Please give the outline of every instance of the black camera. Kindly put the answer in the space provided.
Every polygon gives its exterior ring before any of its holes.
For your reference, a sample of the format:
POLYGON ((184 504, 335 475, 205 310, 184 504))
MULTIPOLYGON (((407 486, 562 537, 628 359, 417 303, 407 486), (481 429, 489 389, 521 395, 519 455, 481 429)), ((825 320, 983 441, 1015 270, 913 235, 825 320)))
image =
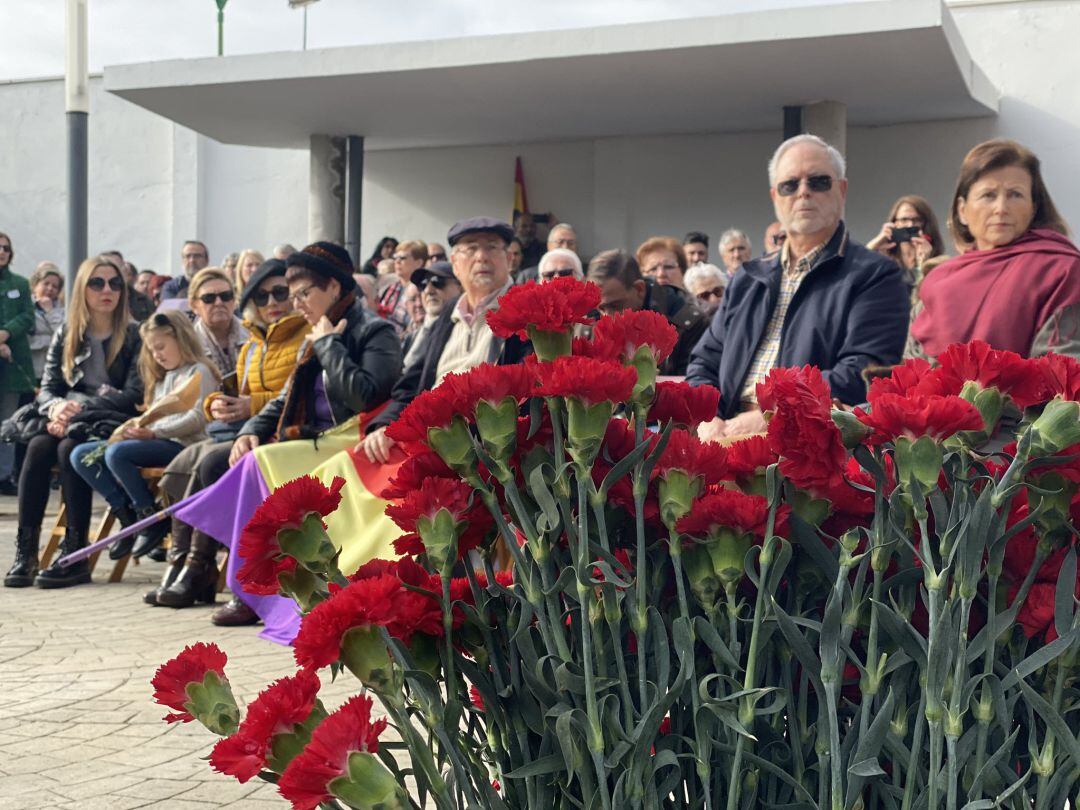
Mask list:
POLYGON ((914 236, 920 236, 921 228, 912 226, 914 227, 894 227, 891 232, 891 242, 898 245, 904 242, 910 242, 914 236))

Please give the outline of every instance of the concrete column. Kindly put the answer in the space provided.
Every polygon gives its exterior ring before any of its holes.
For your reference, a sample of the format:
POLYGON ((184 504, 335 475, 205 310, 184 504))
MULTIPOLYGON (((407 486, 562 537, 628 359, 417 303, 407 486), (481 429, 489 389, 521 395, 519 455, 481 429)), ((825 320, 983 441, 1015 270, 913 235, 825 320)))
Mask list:
POLYGON ((349 252, 356 267, 360 267, 362 260, 360 253, 360 238, 362 223, 362 193, 364 154, 364 138, 360 136, 348 136, 346 140, 347 152, 347 160, 344 219, 345 223, 345 246, 349 252))
POLYGON ((806 105, 802 109, 802 132, 816 135, 838 149, 840 153, 846 155, 846 137, 847 129, 846 106, 843 102, 829 101, 822 101, 806 105))
POLYGON ((309 238, 311 242, 323 240, 345 244, 344 223, 345 172, 346 168, 345 138, 326 135, 310 135, 309 201, 309 238))

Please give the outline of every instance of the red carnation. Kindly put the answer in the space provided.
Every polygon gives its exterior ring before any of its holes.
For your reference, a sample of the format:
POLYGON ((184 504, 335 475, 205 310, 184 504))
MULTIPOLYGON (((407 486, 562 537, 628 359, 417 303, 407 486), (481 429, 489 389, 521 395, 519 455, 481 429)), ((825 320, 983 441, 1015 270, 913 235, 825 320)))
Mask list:
POLYGON ((190 683, 202 683, 209 672, 214 672, 222 682, 227 682, 224 671, 228 656, 215 644, 199 642, 187 647, 177 656, 159 667, 152 680, 154 691, 153 697, 156 702, 177 712, 162 718, 167 722, 190 722, 195 719, 187 705, 190 699, 186 689, 190 683))
POLYGON ((753 477, 764 474, 766 468, 777 461, 779 457, 770 447, 768 439, 762 436, 752 436, 733 443, 726 446, 726 463, 729 476, 741 485, 747 482, 753 477))
POLYGON ((1049 353, 1036 361, 1043 377, 1046 390, 1045 394, 1047 399, 1051 399, 1055 396, 1061 396, 1064 400, 1075 401, 1080 400, 1080 362, 1070 357, 1053 353, 1049 353))
POLYGON ((310 744, 287 767, 278 783, 279 793, 292 803, 294 810, 315 810, 320 804, 333 798, 329 789, 330 782, 342 776, 348 777, 349 757, 353 752, 377 753, 378 749, 378 738, 387 725, 386 719, 371 720, 372 700, 365 695, 356 695, 328 717, 314 730, 310 744))
POLYGON ((279 574, 293 572, 297 566, 297 560, 283 552, 278 542, 278 531, 288 528, 298 528, 311 513, 325 517, 337 509, 341 500, 340 492, 346 480, 338 475, 328 489, 316 476, 302 476, 286 483, 275 489, 257 509, 240 536, 239 553, 243 561, 237 575, 248 594, 275 595, 280 591, 279 574))
MULTIPOLYGON (((751 534, 759 541, 764 539, 769 511, 767 499, 757 495, 749 495, 733 490, 721 489, 705 495, 695 502, 690 513, 678 521, 676 528, 680 533, 696 537, 706 537, 715 527, 732 528, 741 533, 751 534)), ((782 534, 786 526, 787 507, 782 507, 777 511, 774 533, 782 534)))
MULTIPOLYGON (((1021 627, 1027 638, 1043 637, 1046 644, 1058 639, 1058 635, 1054 621, 1057 586, 1056 582, 1035 581, 1032 585, 1017 615, 1016 621, 1021 627)), ((1011 584, 1008 593, 1008 602, 1011 607, 1019 592, 1020 582, 1011 584)), ((1074 598, 1080 598, 1080 577, 1079 575, 1074 590, 1074 598)))
POLYGON ((549 363, 538 364, 541 386, 538 393, 543 396, 576 398, 588 406, 604 402, 621 403, 630 398, 637 376, 635 369, 612 362, 577 356, 562 356, 549 363))
POLYGON ((1048 400, 1043 372, 1038 361, 1028 360, 1013 352, 993 349, 983 341, 976 340, 962 344, 954 344, 945 349, 937 358, 947 392, 959 394, 965 382, 975 381, 983 388, 996 388, 1003 394, 1009 395, 1020 409, 1048 400))
POLYGON ((470 700, 474 708, 478 711, 483 713, 487 710, 482 696, 475 685, 471 685, 469 689, 470 700))
POLYGON ((757 386, 758 402, 763 411, 772 411, 767 433, 770 448, 781 457, 780 471, 798 486, 814 493, 829 490, 841 481, 847 457, 840 433, 831 416, 831 394, 818 368, 810 366, 799 368, 776 368, 770 371, 765 381, 757 386))
POLYGON ((410 456, 402 463, 379 496, 386 500, 396 500, 419 488, 428 478, 444 478, 457 479, 458 475, 452 471, 442 458, 436 452, 425 451, 410 456))
POLYGON ((934 394, 957 393, 945 391, 941 379, 941 371, 932 368, 929 362, 922 358, 911 358, 902 364, 893 367, 891 376, 872 379, 868 392, 868 402, 874 403, 881 394, 896 394, 905 395, 911 392, 926 394, 934 394))
POLYGON ((293 733, 295 726, 305 723, 314 709, 320 685, 317 675, 309 670, 300 670, 293 676, 277 680, 263 691, 248 708, 247 714, 235 734, 223 739, 216 744, 210 756, 211 767, 221 773, 234 776, 243 783, 258 775, 266 765, 275 735, 293 733))
POLYGON ((620 361, 621 357, 621 348, 609 341, 600 341, 584 338, 573 338, 571 355, 590 357, 594 359, 620 361))
POLYGON ((565 333, 576 324, 593 324, 590 313, 596 310, 600 302, 600 289, 596 284, 567 277, 560 277, 543 284, 532 282, 512 287, 499 301, 499 309, 487 315, 487 325, 497 337, 506 338, 516 335, 523 340, 530 339, 529 328, 543 332, 565 333))
POLYGON ((957 396, 938 396, 882 394, 877 397, 869 413, 857 407, 854 413, 862 423, 874 429, 873 442, 891 441, 902 436, 913 440, 923 436, 928 436, 936 441, 941 441, 960 431, 975 431, 984 429, 984 421, 977 408, 969 402, 957 396))
POLYGON ((689 428, 695 428, 700 423, 710 421, 717 417, 720 391, 711 385, 692 386, 684 382, 675 382, 663 381, 656 384, 656 395, 648 415, 648 421, 663 423, 674 421, 679 425, 689 428))
POLYGON ((594 345, 607 343, 612 348, 600 350, 618 353, 624 362, 630 362, 640 347, 646 346, 650 348, 658 365, 668 358, 676 346, 678 339, 678 332, 662 314, 648 310, 624 311, 601 318, 594 327, 592 336, 594 345))
POLYGON ((424 482, 421 488, 408 493, 400 502, 386 506, 385 513, 407 534, 395 542, 395 551, 400 554, 412 554, 423 553, 425 549, 419 534, 418 524, 421 519, 432 520, 441 509, 449 512, 455 524, 467 524, 467 528, 458 540, 458 558, 462 557, 481 543, 494 521, 490 513, 480 502, 474 502, 474 491, 472 487, 459 479, 433 478, 424 482))
POLYGON ((448 387, 440 385, 432 389, 421 392, 409 403, 396 420, 387 427, 387 436, 407 448, 427 447, 429 429, 440 429, 448 426, 457 413, 451 392, 448 387))
POLYGON ((535 367, 531 364, 500 365, 485 363, 463 373, 446 375, 441 384, 448 387, 454 402, 455 411, 471 419, 479 402, 484 401, 494 406, 509 398, 521 401, 533 395, 536 384, 535 367))
POLYGON ((726 450, 720 445, 713 442, 702 442, 685 430, 675 429, 670 432, 668 441, 654 468, 654 475, 658 478, 664 478, 673 470, 680 470, 686 473, 690 478, 701 477, 705 485, 715 484, 726 477, 726 450))

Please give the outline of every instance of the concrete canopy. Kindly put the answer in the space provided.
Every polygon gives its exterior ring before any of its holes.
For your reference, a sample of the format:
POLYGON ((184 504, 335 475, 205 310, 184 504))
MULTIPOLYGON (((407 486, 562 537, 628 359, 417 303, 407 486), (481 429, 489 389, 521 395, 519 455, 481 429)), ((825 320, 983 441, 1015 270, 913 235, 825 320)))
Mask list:
POLYGON ((311 134, 364 135, 367 149, 508 143, 613 136, 745 131, 779 127, 782 106, 830 100, 846 103, 848 125, 875 125, 984 116, 997 112, 997 92, 969 56, 942 0, 863 0, 832 5, 617 26, 126 65, 105 69, 106 90, 222 143, 306 149, 311 134))

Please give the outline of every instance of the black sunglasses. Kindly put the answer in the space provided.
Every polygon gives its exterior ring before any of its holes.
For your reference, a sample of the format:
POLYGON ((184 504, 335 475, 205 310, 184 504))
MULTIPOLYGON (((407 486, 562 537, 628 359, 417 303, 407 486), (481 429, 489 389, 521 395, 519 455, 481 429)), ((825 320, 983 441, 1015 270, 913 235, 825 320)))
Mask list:
POLYGON ((429 260, 434 261, 446 261, 446 253, 433 253, 429 255, 429 260))
MULTIPOLYGON (((812 192, 820 193, 831 190, 833 183, 833 179, 828 175, 812 175, 805 178, 808 189, 812 192)), ((792 196, 797 193, 802 182, 800 178, 793 178, 778 183, 776 187, 777 191, 780 196, 792 196)))
POLYGON ((226 303, 234 300, 234 293, 231 289, 217 293, 205 293, 198 296, 198 299, 203 303, 207 305, 212 305, 216 300, 220 299, 221 302, 226 303))
POLYGON ((547 280, 559 277, 569 277, 574 275, 574 270, 571 268, 563 268, 550 271, 546 271, 540 275, 540 278, 547 280))
POLYGON ((118 276, 113 276, 107 280, 100 277, 94 277, 87 280, 86 287, 96 292, 100 292, 104 290, 107 284, 110 289, 115 292, 122 290, 125 285, 123 280, 118 276))
POLYGON ((416 285, 421 292, 429 285, 435 289, 439 290, 443 289, 447 286, 449 279, 439 276, 429 276, 416 285))
POLYGON ((251 296, 252 301, 258 306, 262 307, 267 305, 271 297, 277 302, 286 302, 289 298, 289 288, 284 285, 277 285, 268 290, 257 290, 251 296))

